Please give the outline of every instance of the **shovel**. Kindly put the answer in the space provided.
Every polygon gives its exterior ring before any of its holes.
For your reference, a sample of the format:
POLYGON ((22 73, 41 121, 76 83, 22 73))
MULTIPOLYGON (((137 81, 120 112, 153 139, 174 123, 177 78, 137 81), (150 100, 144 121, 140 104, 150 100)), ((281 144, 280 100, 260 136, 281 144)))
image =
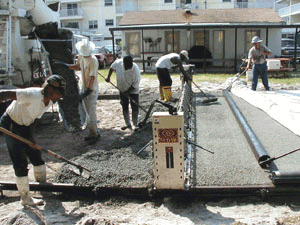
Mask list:
POLYGON ((15 138, 15 139, 20 141, 40 151, 44 151, 45 152, 50 156, 61 160, 76 167, 79 171, 79 172, 76 170, 71 170, 75 173, 87 179, 90 178, 91 174, 91 170, 88 169, 69 160, 55 153, 40 146, 35 144, 28 140, 20 136, 15 134, 8 130, 2 127, 0 127, 0 131, 11 137, 15 138))

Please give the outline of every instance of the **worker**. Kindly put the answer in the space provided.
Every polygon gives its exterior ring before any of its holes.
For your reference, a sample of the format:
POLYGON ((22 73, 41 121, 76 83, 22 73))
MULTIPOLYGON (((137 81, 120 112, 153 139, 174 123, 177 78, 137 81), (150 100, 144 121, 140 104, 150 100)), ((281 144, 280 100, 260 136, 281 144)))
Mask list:
POLYGON ((159 58, 155 65, 157 72, 157 76, 159 80, 159 89, 160 99, 163 100, 167 101, 171 101, 172 97, 172 92, 171 88, 172 84, 172 80, 169 71, 172 67, 178 67, 183 75, 184 75, 185 80, 190 79, 190 75, 184 70, 183 66, 183 62, 187 62, 189 60, 188 53, 186 50, 182 50, 179 54, 175 53, 171 53, 163 56, 159 58))
POLYGON ((105 80, 110 83, 110 79, 113 72, 116 72, 117 87, 120 92, 120 102, 122 106, 122 109, 125 122, 125 126, 121 127, 122 130, 131 129, 134 131, 138 129, 138 118, 139 110, 138 106, 139 102, 139 94, 140 74, 140 70, 138 66, 134 63, 131 56, 126 56, 116 60, 111 66, 107 77, 105 80), (131 105, 132 113, 132 125, 131 125, 129 113, 129 100, 131 105))
POLYGON ((10 157, 12 161, 16 179, 17 188, 21 198, 21 204, 33 206, 44 203, 41 199, 36 199, 30 196, 29 190, 28 169, 28 164, 27 157, 33 165, 34 177, 37 182, 46 182, 46 170, 45 163, 41 156, 41 152, 35 148, 36 141, 34 140, 33 131, 34 126, 33 125, 36 119, 41 117, 48 108, 64 96, 66 83, 63 77, 56 75, 51 75, 46 81, 42 87, 36 87, 21 89, 2 90, 0 93, 0 101, 8 100, 12 100, 12 102, 8 107, 0 119, 0 126, 19 136, 31 141, 33 144, 29 146, 7 135, 4 135, 10 157))
POLYGON ((251 44, 255 45, 249 50, 248 59, 247 70, 248 68, 249 70, 252 64, 252 86, 251 90, 256 91, 259 76, 261 77, 263 85, 264 85, 266 91, 269 91, 268 75, 268 71, 267 64, 265 56, 267 55, 271 55, 272 51, 268 48, 260 43, 263 41, 258 36, 253 37, 251 44))
POLYGON ((100 137, 100 133, 97 127, 97 119, 96 108, 98 96, 99 83, 98 82, 98 72, 99 64, 97 59, 93 53, 95 48, 95 44, 87 39, 83 39, 82 41, 77 42, 75 46, 79 54, 79 56, 76 64, 73 64, 68 67, 72 70, 81 70, 80 87, 80 98, 84 103, 86 107, 89 118, 89 122, 87 126, 89 130, 88 136, 83 139, 90 144, 96 143, 100 137))

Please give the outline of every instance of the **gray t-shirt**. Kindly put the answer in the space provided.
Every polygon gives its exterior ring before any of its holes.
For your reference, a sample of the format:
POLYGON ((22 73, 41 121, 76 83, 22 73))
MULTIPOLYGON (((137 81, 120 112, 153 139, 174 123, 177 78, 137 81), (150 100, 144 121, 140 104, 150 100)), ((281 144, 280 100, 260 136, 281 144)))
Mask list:
POLYGON ((260 45, 259 49, 256 49, 254 45, 249 51, 248 57, 249 59, 253 59, 254 62, 252 63, 257 64, 262 64, 266 62, 265 57, 265 55, 262 55, 262 52, 269 52, 271 53, 272 51, 270 49, 263 45, 260 45))

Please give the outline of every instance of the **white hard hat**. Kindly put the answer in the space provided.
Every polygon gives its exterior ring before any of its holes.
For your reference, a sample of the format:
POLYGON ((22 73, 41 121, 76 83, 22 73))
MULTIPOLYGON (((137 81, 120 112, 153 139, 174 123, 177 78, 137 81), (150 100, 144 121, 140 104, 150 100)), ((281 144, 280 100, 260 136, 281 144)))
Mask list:
POLYGON ((259 43, 263 41, 257 36, 253 37, 251 44, 252 43, 259 43))
POLYGON ((189 59, 188 54, 188 52, 186 50, 182 50, 180 53, 180 54, 185 56, 187 60, 189 59))
POLYGON ((77 42, 75 46, 79 54, 83 56, 88 56, 92 54, 95 48, 95 44, 93 42, 86 40, 88 39, 84 39, 81 41, 77 42))

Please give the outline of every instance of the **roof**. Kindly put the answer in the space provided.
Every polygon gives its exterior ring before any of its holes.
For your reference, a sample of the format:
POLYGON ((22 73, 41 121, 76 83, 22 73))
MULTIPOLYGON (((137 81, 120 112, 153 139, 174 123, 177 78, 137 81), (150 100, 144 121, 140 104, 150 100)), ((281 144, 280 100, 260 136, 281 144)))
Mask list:
MULTIPOLYGON (((268 24, 273 23, 280 24, 284 24, 285 22, 273 9, 265 8, 253 8, 239 9, 236 8, 232 9, 209 9, 205 10, 201 9, 196 10, 196 9, 191 10, 192 14, 190 22, 191 24, 195 23, 199 24, 213 24, 217 23, 244 24, 254 23, 257 24, 268 24)), ((147 11, 129 12, 125 13, 123 17, 120 22, 119 26, 126 26, 149 25, 158 25, 162 24, 166 25, 179 24, 185 24, 187 23, 185 10, 157 10, 153 11, 147 11)))

